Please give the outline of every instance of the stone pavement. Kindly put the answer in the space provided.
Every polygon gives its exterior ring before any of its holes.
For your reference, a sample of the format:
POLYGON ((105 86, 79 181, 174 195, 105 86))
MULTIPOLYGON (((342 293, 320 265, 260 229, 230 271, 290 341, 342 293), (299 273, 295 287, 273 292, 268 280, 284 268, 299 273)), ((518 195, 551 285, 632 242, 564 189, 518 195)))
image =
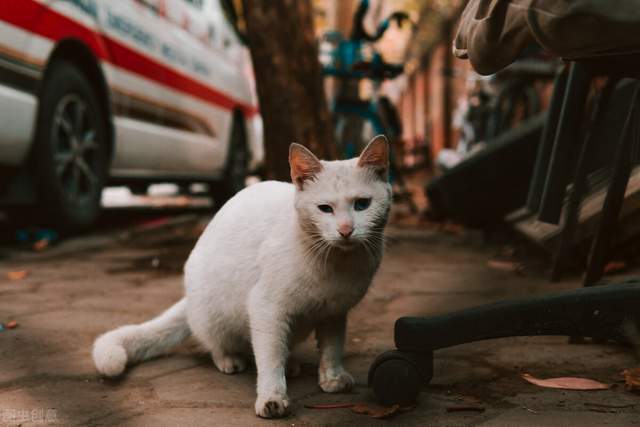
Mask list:
POLYGON ((0 333, 0 425, 41 425, 48 422, 66 426, 322 426, 326 425, 489 426, 619 426, 640 424, 640 395, 628 394, 620 384, 620 371, 637 363, 631 350, 613 346, 569 345, 565 338, 527 338, 503 339, 460 346, 436 352, 434 380, 422 391, 417 407, 390 420, 377 420, 343 409, 321 410, 304 408, 305 404, 360 402, 371 400, 366 384, 368 366, 378 354, 392 347, 394 319, 402 315, 436 314, 515 296, 524 296, 579 286, 578 277, 559 284, 549 284, 542 272, 527 271, 524 275, 488 268, 487 263, 501 248, 483 243, 478 233, 458 233, 391 227, 389 249, 373 288, 350 317, 346 364, 357 380, 355 392, 339 395, 324 395, 316 385, 316 358, 313 343, 308 341, 297 352, 303 363, 301 376, 288 382, 296 413, 285 420, 263 421, 253 415, 255 371, 232 376, 219 373, 193 342, 183 346, 168 356, 131 368, 121 380, 111 382, 97 377, 90 356, 91 343, 98 334, 119 325, 147 320, 177 300, 182 294, 180 270, 201 225, 184 225, 102 241, 99 246, 79 245, 70 251, 54 249, 39 256, 24 256, 9 249, 9 257, 0 258, 0 321, 18 320, 18 328, 0 333), (518 376, 525 371, 540 377, 585 376, 616 385, 608 391, 584 392, 543 389, 527 384, 518 376), (6 271, 27 270, 29 274, 25 280, 10 281, 5 278, 6 271), (483 412, 447 412, 448 407, 472 405, 483 408, 483 412))

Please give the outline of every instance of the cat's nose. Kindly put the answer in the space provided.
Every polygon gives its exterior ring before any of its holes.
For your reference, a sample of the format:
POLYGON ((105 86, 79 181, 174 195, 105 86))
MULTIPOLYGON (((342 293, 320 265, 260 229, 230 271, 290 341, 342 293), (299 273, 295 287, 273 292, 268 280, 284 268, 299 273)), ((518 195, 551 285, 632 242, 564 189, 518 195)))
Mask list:
POLYGON ((344 238, 347 239, 352 235, 353 231, 353 226, 349 224, 341 224, 338 229, 339 234, 344 238))

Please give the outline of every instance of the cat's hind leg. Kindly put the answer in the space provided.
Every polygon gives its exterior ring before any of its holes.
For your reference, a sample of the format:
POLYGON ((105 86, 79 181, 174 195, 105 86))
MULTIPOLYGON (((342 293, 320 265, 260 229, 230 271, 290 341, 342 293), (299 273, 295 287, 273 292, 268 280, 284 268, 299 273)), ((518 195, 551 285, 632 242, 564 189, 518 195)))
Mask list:
POLYGON ((226 374, 233 374, 242 372, 247 369, 248 352, 242 350, 239 345, 230 345, 235 342, 237 344, 242 341, 241 337, 234 337, 211 328, 207 331, 203 331, 199 330, 197 334, 194 332, 199 341, 209 350, 213 363, 218 370, 226 374))
POLYGON ((226 374, 238 373, 246 370, 250 353, 250 344, 247 337, 242 335, 242 331, 245 325, 237 323, 237 319, 233 316, 219 310, 212 310, 211 306, 202 304, 203 298, 191 298, 189 312, 189 326, 194 336, 210 354, 215 367, 220 371, 226 374))
POLYGON ((298 377, 301 373, 301 365, 299 361, 292 356, 291 355, 287 361, 287 362, 285 374, 286 378, 294 378, 298 377))
POLYGON ((243 372, 247 367, 247 359, 241 355, 228 353, 218 348, 211 350, 212 359, 218 370, 226 374, 231 374, 243 372))

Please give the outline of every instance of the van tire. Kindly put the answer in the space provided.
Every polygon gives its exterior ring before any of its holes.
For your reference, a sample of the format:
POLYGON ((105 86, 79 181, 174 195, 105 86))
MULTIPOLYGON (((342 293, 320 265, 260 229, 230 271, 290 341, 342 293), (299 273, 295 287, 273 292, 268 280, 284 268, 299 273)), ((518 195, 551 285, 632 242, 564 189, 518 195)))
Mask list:
POLYGON ((36 173, 36 186, 39 206, 38 213, 41 222, 67 233, 75 233, 86 229, 94 223, 99 215, 102 191, 107 179, 109 160, 107 118, 108 113, 103 110, 95 92, 87 78, 76 66, 63 60, 56 60, 46 74, 41 93, 32 160, 36 173))
POLYGON ((238 192, 244 188, 248 172, 249 154, 246 142, 244 124, 242 118, 236 115, 233 120, 232 128, 229 145, 229 149, 222 179, 214 181, 209 183, 209 191, 214 203, 215 208, 219 208, 238 192))

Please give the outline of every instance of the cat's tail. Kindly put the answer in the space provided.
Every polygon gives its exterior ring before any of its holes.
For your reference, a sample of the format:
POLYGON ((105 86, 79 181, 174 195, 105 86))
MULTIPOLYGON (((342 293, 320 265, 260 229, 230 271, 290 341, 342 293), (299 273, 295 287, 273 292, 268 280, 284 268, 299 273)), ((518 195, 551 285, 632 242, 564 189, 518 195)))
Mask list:
POLYGON ((146 360, 161 354, 178 344, 190 336, 191 332, 188 325, 186 315, 186 298, 183 299, 155 318, 139 325, 127 325, 108 332, 98 337, 94 343, 92 355, 95 365, 100 373, 110 377, 120 375, 124 370, 126 365, 146 360))

